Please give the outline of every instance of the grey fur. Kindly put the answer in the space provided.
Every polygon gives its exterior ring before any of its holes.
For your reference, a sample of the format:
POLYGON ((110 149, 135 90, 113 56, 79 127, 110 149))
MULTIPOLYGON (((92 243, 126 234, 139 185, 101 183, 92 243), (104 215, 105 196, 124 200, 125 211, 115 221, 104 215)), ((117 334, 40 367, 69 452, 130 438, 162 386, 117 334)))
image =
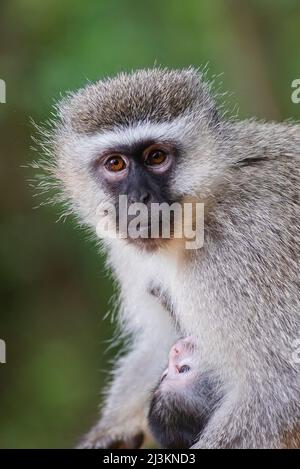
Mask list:
MULTIPOLYGON (((191 197, 207 202, 204 248, 198 251, 186 252, 168 245, 155 252, 142 254, 133 246, 128 246, 124 240, 105 241, 109 262, 121 287, 121 301, 120 318, 122 326, 133 338, 130 352, 118 362, 100 422, 83 442, 83 447, 108 447, 118 440, 124 440, 147 429, 146 418, 151 392, 165 362, 168 350, 178 333, 166 311, 148 291, 150 285, 159 283, 160 289, 168 294, 168 308, 174 311, 182 335, 196 334, 201 351, 201 366, 216 370, 227 387, 227 396, 211 418, 195 447, 201 448, 212 447, 291 447, 299 445, 300 403, 300 365, 292 360, 293 344, 300 336, 299 262, 300 246, 299 210, 300 154, 300 126, 292 123, 262 123, 252 120, 243 122, 218 120, 214 102, 209 93, 209 86, 204 84, 196 71, 147 70, 118 77, 91 85, 68 98, 60 105, 60 114, 50 151, 53 155, 50 167, 72 208, 84 223, 94 228, 96 207, 106 197, 90 173, 87 158, 89 139, 92 134, 103 136, 122 130, 123 134, 141 123, 171 124, 172 139, 177 138, 184 156, 178 164, 173 177, 173 192, 178 197, 191 197), (84 144, 79 140, 85 135, 84 144)), ((168 140, 168 130, 165 126, 161 133, 168 140)))
POLYGON ((164 122, 169 121, 185 113, 200 110, 209 113, 215 105, 209 93, 208 85, 199 81, 199 74, 191 69, 182 71, 162 69, 153 69, 151 70, 141 70, 128 74, 122 73, 117 76, 91 84, 75 93, 61 103, 61 113, 62 119, 70 123, 75 132, 87 134, 107 130, 141 121, 164 122))

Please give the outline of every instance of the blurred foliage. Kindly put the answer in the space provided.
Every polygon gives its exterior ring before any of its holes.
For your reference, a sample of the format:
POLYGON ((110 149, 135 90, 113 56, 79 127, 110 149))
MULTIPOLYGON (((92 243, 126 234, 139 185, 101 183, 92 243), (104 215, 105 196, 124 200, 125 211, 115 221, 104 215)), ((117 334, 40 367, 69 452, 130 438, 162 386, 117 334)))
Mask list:
POLYGON ((29 117, 41 122, 49 117, 53 101, 66 91, 83 85, 88 81, 133 68, 150 67, 156 64, 173 67, 208 65, 208 77, 222 73, 223 89, 235 92, 228 99, 230 106, 238 102, 241 117, 252 116, 269 119, 299 118, 300 107, 292 104, 290 97, 292 80, 300 77, 299 49, 300 33, 300 0, 189 0, 185 2, 177 0, 93 0, 86 2, 75 0, 0 0, 0 77, 7 82, 7 104, 0 104, 1 182, 0 279, 1 301, 0 337, 7 342, 7 365, 0 365, 0 404, 1 408, 0 447, 70 447, 95 419, 100 390, 104 383, 111 353, 105 353, 107 340, 113 335, 110 319, 104 320, 111 292, 111 282, 105 277, 104 261, 84 232, 74 228, 75 222, 69 219, 65 224, 56 224, 57 208, 32 209, 37 203, 27 181, 33 174, 23 167, 35 157, 30 150, 32 130, 29 117))

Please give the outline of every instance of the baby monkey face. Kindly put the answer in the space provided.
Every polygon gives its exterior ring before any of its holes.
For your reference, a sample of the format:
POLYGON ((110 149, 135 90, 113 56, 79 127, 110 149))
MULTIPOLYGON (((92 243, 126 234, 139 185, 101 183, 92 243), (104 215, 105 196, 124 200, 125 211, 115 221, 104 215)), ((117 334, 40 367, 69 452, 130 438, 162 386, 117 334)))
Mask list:
POLYGON ((219 377, 212 371, 204 367, 199 358, 199 348, 194 337, 188 336, 177 341, 172 347, 169 353, 168 365, 154 391, 150 405, 148 416, 149 427, 155 439, 163 448, 188 448, 194 444, 217 406, 221 396, 219 377))
POLYGON ((169 359, 167 368, 162 375, 160 385, 161 389, 168 391, 176 390, 177 391, 184 390, 186 386, 192 382, 196 375, 195 342, 192 336, 188 336, 180 339, 173 345, 169 353, 169 359))

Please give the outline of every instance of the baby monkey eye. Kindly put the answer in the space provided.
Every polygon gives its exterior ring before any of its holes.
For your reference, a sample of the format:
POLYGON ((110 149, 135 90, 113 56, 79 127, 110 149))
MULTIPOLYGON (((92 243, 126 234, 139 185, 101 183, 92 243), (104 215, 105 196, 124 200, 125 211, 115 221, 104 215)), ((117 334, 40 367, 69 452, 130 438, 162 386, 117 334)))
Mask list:
POLYGON ((114 155, 110 157, 109 157, 105 163, 105 167, 111 172, 118 172, 124 170, 126 166, 126 164, 124 160, 121 155, 114 155))
POLYGON ((179 373, 185 373, 189 371, 190 371, 190 366, 186 365, 184 365, 179 369, 179 373))
POLYGON ((153 166, 162 164, 166 159, 167 155, 163 150, 157 149, 148 153, 148 154, 145 159, 145 164, 149 166, 153 166))

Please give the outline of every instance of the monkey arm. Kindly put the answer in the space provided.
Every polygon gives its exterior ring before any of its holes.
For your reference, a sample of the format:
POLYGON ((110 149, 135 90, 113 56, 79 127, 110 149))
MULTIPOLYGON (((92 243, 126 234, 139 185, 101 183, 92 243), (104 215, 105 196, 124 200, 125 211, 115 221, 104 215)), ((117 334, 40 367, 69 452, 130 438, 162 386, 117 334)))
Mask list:
MULTIPOLYGON (((264 449, 295 448, 299 447, 299 427, 297 427, 297 417, 292 421, 289 415, 296 415, 297 403, 293 402, 291 396, 283 396, 284 393, 270 392, 268 385, 264 386, 257 385, 255 389, 248 384, 244 389, 236 390, 227 395, 215 412, 200 435, 199 439, 191 448, 196 449, 224 449, 228 448, 235 449, 264 449)), ((286 390, 282 377, 278 375, 277 379, 282 383, 276 383, 275 376, 271 386, 276 386, 280 389, 282 385, 286 390)))
POLYGON ((113 381, 107 393, 106 401, 102 410, 100 420, 92 430, 88 434, 80 446, 87 448, 137 447, 142 443, 142 436, 145 430, 146 424, 146 407, 150 388, 148 389, 145 383, 151 378, 145 376, 150 374, 145 365, 149 363, 149 353, 143 348, 138 349, 136 344, 134 348, 128 354, 120 359, 113 372, 113 381))
POLYGON ((155 386, 158 379, 166 362, 169 348, 175 338, 170 332, 166 332, 167 328, 163 327, 162 315, 166 320, 166 327, 169 320, 167 315, 156 299, 152 297, 145 291, 141 297, 142 304, 138 304, 138 300, 135 295, 134 303, 131 307, 130 313, 126 314, 130 305, 126 305, 123 322, 127 319, 128 329, 134 330, 138 323, 141 330, 139 335, 131 334, 139 337, 131 344, 129 352, 119 359, 112 373, 113 377, 111 386, 107 393, 107 397, 101 413, 100 421, 86 436, 78 447, 85 448, 132 448, 139 447, 142 443, 144 434, 147 430, 147 416, 151 392, 155 386), (135 312, 140 312, 137 318, 135 312))

